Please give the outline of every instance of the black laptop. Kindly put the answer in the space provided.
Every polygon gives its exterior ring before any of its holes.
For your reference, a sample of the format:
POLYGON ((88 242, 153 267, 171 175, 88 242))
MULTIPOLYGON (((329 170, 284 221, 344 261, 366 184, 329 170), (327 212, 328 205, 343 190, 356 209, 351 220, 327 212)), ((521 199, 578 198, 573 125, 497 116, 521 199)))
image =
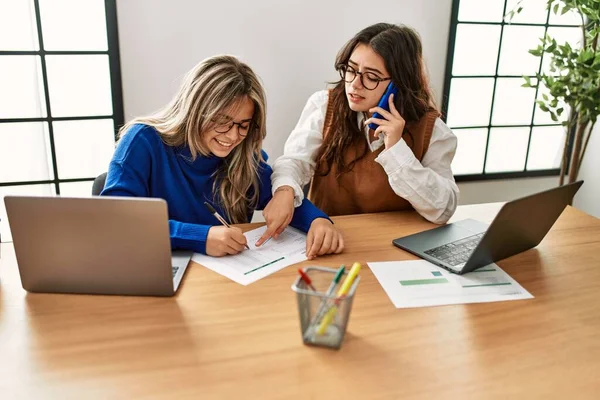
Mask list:
POLYGON ((471 219, 467 219, 415 234, 393 240, 394 245, 429 261, 454 273, 463 274, 532 248, 538 245, 573 198, 584 181, 579 181, 508 202, 502 207, 490 225, 471 219))

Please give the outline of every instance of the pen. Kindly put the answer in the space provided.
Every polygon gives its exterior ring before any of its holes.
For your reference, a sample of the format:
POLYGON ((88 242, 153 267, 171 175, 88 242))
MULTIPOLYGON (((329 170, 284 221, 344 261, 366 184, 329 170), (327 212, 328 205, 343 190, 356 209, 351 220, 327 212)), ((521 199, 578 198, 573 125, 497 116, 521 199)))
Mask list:
POLYGON ((311 290, 312 290, 316 292, 316 290, 314 286, 312 284, 311 280, 305 272, 300 268, 299 267, 298 271, 301 277, 302 281, 304 281, 309 288, 310 286, 311 290))
MULTIPOLYGON (((223 225, 227 227, 227 228, 231 228, 231 227, 227 222, 216 210, 211 204, 205 201, 204 204, 211 214, 213 214, 218 221, 223 225)), ((249 250, 249 246, 245 243, 245 248, 249 250)))
POLYGON ((334 317, 337 311, 337 306, 343 297, 345 297, 349 291, 353 283, 361 268, 361 263, 355 262, 343 283, 337 293, 337 298, 334 305, 329 309, 323 318, 320 325, 317 329, 317 333, 320 335, 324 334, 327 328, 333 320, 334 317))

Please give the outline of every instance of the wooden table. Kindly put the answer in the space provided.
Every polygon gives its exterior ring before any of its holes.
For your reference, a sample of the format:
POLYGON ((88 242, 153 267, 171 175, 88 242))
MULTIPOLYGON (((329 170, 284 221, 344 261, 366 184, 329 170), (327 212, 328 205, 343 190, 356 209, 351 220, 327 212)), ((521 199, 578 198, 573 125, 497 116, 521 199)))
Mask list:
MULTIPOLYGON (((199 265, 191 265, 176 298, 146 298, 103 296, 28 294, 21 288, 12 244, 2 244, 0 275, 0 399, 27 398, 130 398, 203 398, 269 399, 292 398, 323 399, 432 399, 600 398, 600 220, 568 207, 539 247, 497 263, 536 297, 532 300, 396 310, 369 269, 364 267, 345 340, 340 351, 304 346, 301 341, 295 296, 290 287, 296 276, 296 268, 288 268, 245 288, 199 265)), ((342 263, 412 259, 412 255, 391 246, 392 238, 433 227, 414 213, 388 213, 334 218, 347 237, 345 254, 324 257, 302 264, 336 266, 342 263)), ((470 217, 491 221, 500 204, 459 207, 454 220, 470 217)))

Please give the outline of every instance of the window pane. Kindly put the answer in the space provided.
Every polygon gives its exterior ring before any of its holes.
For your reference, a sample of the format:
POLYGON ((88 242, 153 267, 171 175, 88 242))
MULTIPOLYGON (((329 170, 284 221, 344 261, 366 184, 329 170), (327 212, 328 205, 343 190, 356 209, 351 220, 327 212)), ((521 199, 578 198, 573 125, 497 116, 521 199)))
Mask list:
POLYGON ((111 85, 108 55, 57 55, 55 56, 47 56, 47 65, 51 110, 53 117, 112 115, 111 85))
POLYGON ((503 35, 499 66, 499 75, 534 75, 538 72, 540 64, 540 58, 532 55, 528 53, 529 49, 536 48, 544 34, 544 27, 520 26, 505 26, 503 35))
POLYGON ((447 120, 449 127, 487 126, 489 124, 494 78, 452 78, 449 99, 448 116, 447 120))
MULTIPOLYGON (((564 45, 567 41, 571 46, 573 48, 581 48, 582 44, 582 32, 580 28, 556 27, 550 27, 547 32, 549 36, 556 40, 558 45, 564 45)), ((557 75, 559 71, 553 72, 550 71, 550 56, 545 53, 543 57, 542 65, 542 69, 545 74, 551 75, 557 75)))
POLYGON ((101 120, 71 121, 59 121, 53 123, 59 179, 88 178, 95 177, 102 173, 106 172, 115 147, 114 134, 114 124, 112 119, 105 119, 101 120))
POLYGON ((494 75, 496 71, 496 67, 500 32, 501 27, 498 25, 484 25, 458 24, 457 29, 453 63, 453 75, 494 75))
POLYGON ((561 16, 562 7, 562 3, 556 3, 559 4, 558 14, 554 14, 551 10, 550 15, 549 24, 554 25, 581 25, 582 21, 580 14, 576 11, 572 10, 568 12, 561 16))
POLYGON ((525 81, 521 78, 498 78, 496 88, 492 120, 492 125, 521 125, 525 124, 529 125, 531 122, 534 105, 535 89, 520 87, 525 81))
POLYGON ((547 32, 552 38, 556 39, 558 45, 562 45, 567 42, 574 48, 581 48, 582 44, 582 30, 578 27, 549 27, 547 32))
POLYGON ((66 197, 91 197, 92 191, 93 181, 85 182, 77 182, 61 183, 59 184, 60 190, 60 195, 66 197))
POLYGON ((517 6, 523 8, 521 12, 515 15, 513 19, 505 18, 506 22, 521 23, 528 23, 545 24, 548 16, 548 11, 546 10, 547 0, 507 0, 506 10, 507 14, 512 10, 516 10, 517 6))
POLYGON ((108 50, 107 42, 106 19, 104 4, 104 0, 39 0, 44 44, 45 50, 93 50, 104 51, 108 50))
POLYGON ((548 127, 533 127, 527 166, 527 170, 534 170, 559 168, 561 164, 561 160, 565 139, 565 128, 561 126, 552 126, 548 127))
POLYGON ((490 138, 485 169, 486 173, 498 172, 523 171, 525 166, 525 159, 530 128, 492 128, 490 131, 490 138))
POLYGON ((46 117, 46 108, 41 70, 40 56, 11 56, 5 55, 0 57, 0 118, 23 118, 46 117))
POLYGON ((9 51, 35 51, 39 50, 39 46, 37 34, 37 28, 33 3, 31 0, 13 0, 11 1, 0 1, 0 50, 9 51))
POLYGON ((453 129, 453 133, 457 136, 458 144, 456 153, 452 163, 452 170, 455 175, 478 174, 483 172, 484 157, 488 130, 479 128, 477 129, 453 129))
POLYGON ((12 237, 10 233, 8 220, 7 219, 4 197, 7 195, 24 195, 47 196, 55 195, 54 185, 50 184, 45 184, 43 185, 32 185, 16 186, 0 187, 0 233, 2 242, 8 242, 12 241, 12 237))
MULTIPOLYGON (((556 124, 559 123, 552 120, 549 112, 542 111, 536 103, 535 105, 534 124, 538 125, 547 124, 556 124)), ((571 108, 562 101, 558 103, 560 109, 561 106, 564 110, 562 114, 559 118, 559 121, 563 121, 567 119, 571 108)), ((550 93, 546 86, 542 84, 538 90, 538 94, 537 99, 542 100, 544 94, 547 95, 550 93)))
POLYGON ((25 123, 0 123, 0 182, 10 182, 44 180, 53 179, 52 165, 50 149, 47 123, 43 122, 29 122, 25 123))
POLYGON ((459 21, 492 22, 501 22, 503 17, 504 0, 461 0, 460 2, 458 18, 459 21))

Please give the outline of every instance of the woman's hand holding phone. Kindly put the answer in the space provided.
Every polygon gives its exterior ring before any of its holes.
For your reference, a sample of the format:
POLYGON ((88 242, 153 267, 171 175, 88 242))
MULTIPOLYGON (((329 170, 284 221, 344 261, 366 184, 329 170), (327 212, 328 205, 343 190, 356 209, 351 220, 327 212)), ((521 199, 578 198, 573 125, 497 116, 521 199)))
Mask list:
POLYGON ((364 121, 367 125, 372 123, 378 125, 378 126, 374 133, 376 137, 383 135, 385 147, 386 150, 392 147, 401 139, 406 122, 394 106, 394 94, 390 94, 388 100, 390 112, 378 106, 370 109, 370 113, 379 113, 384 118, 378 118, 372 117, 364 121))

